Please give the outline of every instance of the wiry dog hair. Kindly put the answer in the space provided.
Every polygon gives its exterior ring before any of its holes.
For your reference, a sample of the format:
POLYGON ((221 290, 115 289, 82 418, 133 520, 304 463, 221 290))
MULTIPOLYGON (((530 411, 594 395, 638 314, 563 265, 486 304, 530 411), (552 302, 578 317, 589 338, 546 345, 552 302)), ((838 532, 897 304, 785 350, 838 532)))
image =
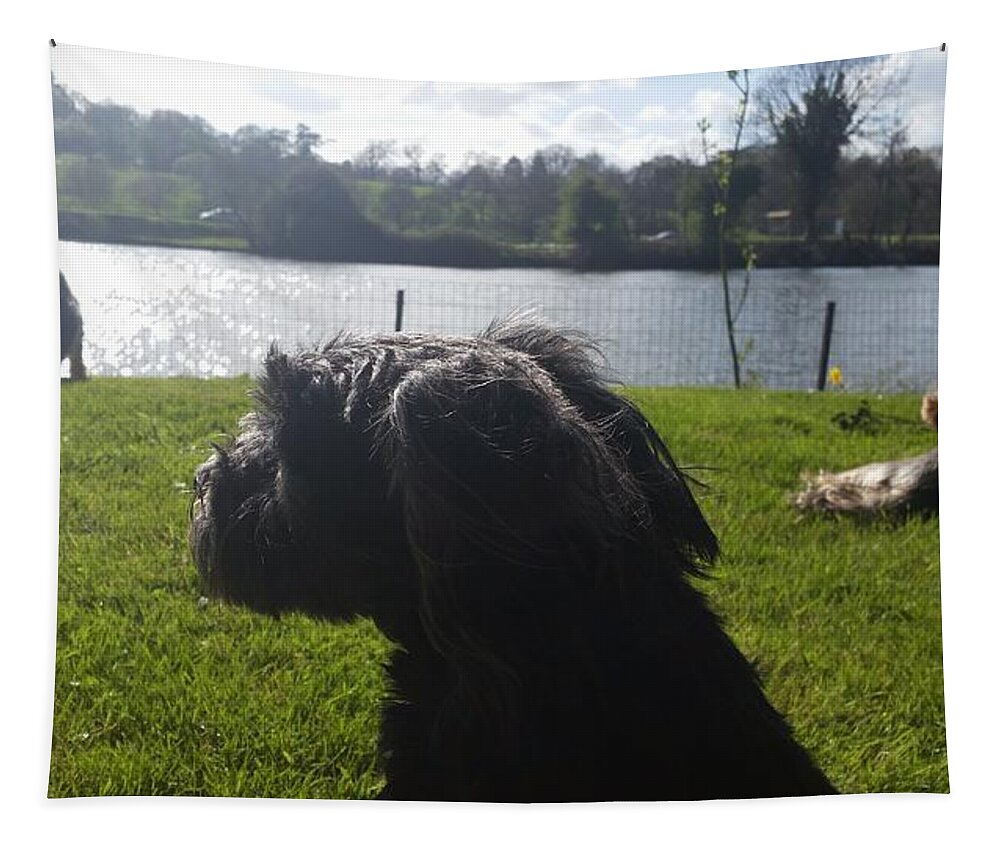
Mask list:
POLYGON ((197 470, 190 538, 194 557, 211 593, 263 612, 302 611, 324 619, 369 616, 397 646, 388 665, 390 694, 383 707, 381 750, 387 782, 383 797, 414 800, 521 801, 657 800, 809 795, 835 792, 764 696, 753 668, 733 645, 690 580, 716 557, 717 542, 658 434, 637 408, 599 381, 586 339, 522 322, 505 322, 474 338, 410 335, 336 339, 322 349, 290 355, 271 350, 257 393, 258 409, 241 420, 239 434, 197 470))

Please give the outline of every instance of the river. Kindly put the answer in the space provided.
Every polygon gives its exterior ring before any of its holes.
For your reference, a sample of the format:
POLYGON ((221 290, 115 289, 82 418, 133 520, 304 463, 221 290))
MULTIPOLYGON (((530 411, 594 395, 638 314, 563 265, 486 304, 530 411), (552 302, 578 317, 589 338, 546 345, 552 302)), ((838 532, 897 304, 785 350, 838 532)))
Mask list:
MULTIPOLYGON (((586 331, 602 345, 610 378, 634 385, 725 385, 733 383, 718 274, 689 271, 640 271, 584 273, 547 269, 474 270, 367 264, 319 264, 263 258, 241 253, 61 242, 59 262, 81 306, 85 327, 84 359, 91 374, 123 376, 229 376, 256 372, 271 341, 287 348, 320 344, 339 331, 382 332, 394 330, 397 290, 404 290, 403 330, 466 334, 482 330, 492 319, 521 310, 551 324, 586 331)), ((836 302, 829 363, 839 367, 850 390, 924 390, 937 373, 938 267, 875 268, 767 269, 754 271, 737 329, 746 379, 769 388, 806 389, 816 384, 826 303, 836 302)), ((741 271, 732 278, 737 301, 744 281, 741 271)))

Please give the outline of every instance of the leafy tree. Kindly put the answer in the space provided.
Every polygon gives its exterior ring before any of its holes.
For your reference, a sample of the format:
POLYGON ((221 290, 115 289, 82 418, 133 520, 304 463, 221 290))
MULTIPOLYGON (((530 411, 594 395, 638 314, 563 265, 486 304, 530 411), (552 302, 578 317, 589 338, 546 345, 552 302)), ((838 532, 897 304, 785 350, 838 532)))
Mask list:
POLYGON ((497 184, 499 208, 499 222, 503 235, 518 242, 528 242, 532 239, 534 232, 528 207, 526 176, 523 160, 512 155, 503 166, 497 184))
POLYGON ((941 170, 933 158, 917 148, 910 148, 902 154, 900 165, 902 189, 903 193, 902 206, 903 223, 902 234, 904 241, 914 232, 937 232, 940 227, 941 185, 941 170))
POLYGON ((84 113, 87 103, 82 97, 71 93, 52 78, 51 84, 52 92, 54 132, 56 154, 77 154, 85 156, 91 156, 95 150, 94 131, 88 126, 84 113))
POLYGON ((835 178, 842 150, 854 139, 886 132, 894 119, 892 108, 904 79, 885 57, 798 66, 778 72, 759 90, 758 101, 762 115, 787 163, 798 179, 807 240, 812 241, 817 237, 817 210, 829 193, 835 178))
POLYGON ((288 131, 276 129, 263 129, 256 125, 245 125, 237 130, 229 140, 229 149, 238 156, 246 167, 257 166, 266 170, 282 159, 292 155, 293 150, 288 131))
POLYGON ((610 266, 619 258, 627 246, 628 236, 619 198, 601 185, 595 177, 584 168, 578 168, 563 188, 556 232, 561 239, 573 243, 574 264, 583 268, 597 268, 610 266))
POLYGON ((492 194, 494 183, 489 167, 480 156, 476 155, 474 164, 463 174, 457 175, 454 182, 455 187, 462 190, 462 201, 468 212, 469 218, 474 225, 482 228, 486 223, 490 213, 495 206, 492 194))
MULTIPOLYGON (((684 215, 686 237, 699 245, 702 250, 714 252, 718 250, 718 226, 719 202, 724 201, 727 227, 738 220, 745 206, 762 185, 762 169, 757 164, 737 159, 735 150, 713 154, 706 150, 707 168, 688 168, 683 176, 677 202, 684 215), (720 186, 719 181, 724 173, 725 188, 720 186)), ((706 122, 703 129, 709 130, 706 122)), ((727 230, 727 238, 732 234, 727 230)))
POLYGON ((663 156, 643 163, 631 170, 626 184, 625 195, 628 212, 636 232, 646 234, 654 234, 676 224, 676 213, 680 200, 680 193, 687 167, 683 163, 671 156, 663 156))
POLYGON ((222 138, 216 150, 190 153, 174 161, 174 172, 194 177, 200 183, 207 206, 222 206, 233 211, 252 250, 264 253, 274 253, 280 250, 282 228, 280 211, 273 202, 277 198, 289 164, 300 161, 290 157, 291 149, 287 132, 263 129, 254 125, 248 125, 239 129, 231 136, 222 138))
POLYGON ((59 122, 78 117, 83 114, 78 109, 75 100, 65 88, 56 82, 54 76, 51 79, 51 84, 54 121, 59 122))
POLYGON ((295 137, 292 143, 292 155, 304 159, 318 159, 315 149, 322 141, 322 135, 313 131, 305 124, 300 123, 296 126, 295 137))
POLYGON ((218 148, 219 142, 216 133, 207 122, 197 116, 188 116, 176 111, 156 110, 145 120, 140 122, 139 128, 142 157, 145 166, 152 171, 170 171, 177 160, 193 153, 201 152, 210 153, 218 148))
POLYGON ((477 193, 487 193, 493 188, 493 182, 491 174, 485 165, 477 162, 463 174, 457 176, 455 182, 457 188, 477 193))
POLYGON ((110 103, 89 104, 84 113, 84 120, 93 135, 94 153, 114 165, 127 166, 137 163, 140 159, 140 116, 134 110, 110 103))
POLYGON ((276 231, 271 238, 275 253, 306 260, 352 260, 371 259, 377 252, 382 233, 358 212, 349 194, 329 167, 323 164, 299 158, 289 166, 270 202, 271 207, 280 213, 275 219, 276 231))
POLYGON ((516 156, 511 156, 503 166, 502 177, 505 185, 517 188, 520 188, 525 176, 524 166, 522 160, 516 156))
POLYGON ((559 208, 559 196, 560 176, 551 170, 545 156, 540 152, 536 152, 532 158, 526 174, 524 185, 524 207, 533 239, 538 242, 544 242, 551 238, 551 222, 559 208))
POLYGON ((831 81, 820 75, 811 89, 803 94, 803 107, 794 104, 774 127, 779 146, 801 182, 802 199, 807 241, 814 241, 817 235, 816 213, 820 203, 826 196, 833 182, 841 150, 850 140, 849 132, 856 107, 847 101, 844 87, 845 79, 843 73, 838 73, 831 81))

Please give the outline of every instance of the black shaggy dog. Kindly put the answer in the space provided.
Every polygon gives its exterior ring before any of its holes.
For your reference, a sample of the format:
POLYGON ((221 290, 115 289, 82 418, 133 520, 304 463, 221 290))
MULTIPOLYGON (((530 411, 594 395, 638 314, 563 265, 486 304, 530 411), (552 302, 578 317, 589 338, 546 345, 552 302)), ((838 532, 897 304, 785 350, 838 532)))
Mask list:
POLYGON ((195 560, 212 593, 269 614, 295 610, 332 620, 368 615, 397 646, 388 666, 391 693, 384 706, 381 746, 389 799, 485 801, 661 800, 809 795, 836 792, 768 702, 754 673, 688 579, 714 558, 718 544, 664 445, 640 411, 599 382, 584 339, 511 321, 472 338, 407 335, 336 339, 320 351, 269 355, 258 393, 259 409, 243 418, 238 436, 197 471, 190 538, 195 560))
POLYGON ((60 361, 70 358, 70 380, 81 380, 86 378, 86 372, 82 356, 83 322, 78 303, 69 288, 64 275, 60 272, 59 276, 60 296, 60 361))

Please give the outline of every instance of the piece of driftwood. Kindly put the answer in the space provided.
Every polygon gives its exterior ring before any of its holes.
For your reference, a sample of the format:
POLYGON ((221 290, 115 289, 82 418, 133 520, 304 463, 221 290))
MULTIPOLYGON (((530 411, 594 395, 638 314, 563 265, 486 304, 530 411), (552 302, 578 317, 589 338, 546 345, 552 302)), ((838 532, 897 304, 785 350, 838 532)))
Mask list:
POLYGON ((930 427, 936 430, 938 426, 938 394, 936 389, 925 394, 922 400, 921 413, 922 420, 930 427))
POLYGON ((805 479, 806 488, 792 497, 797 508, 826 512, 868 515, 905 512, 936 512, 938 508, 938 452, 937 447, 919 456, 898 460, 873 463, 838 473, 821 472, 805 479))
MULTIPOLYGON (((938 452, 937 447, 919 456, 891 461, 873 463, 838 473, 819 472, 815 475, 804 475, 805 488, 791 498, 799 509, 827 512, 866 515, 913 512, 926 513, 937 512, 939 504, 938 471, 938 452)), ((922 397, 921 418, 930 428, 938 429, 938 395, 936 387, 922 397)))

